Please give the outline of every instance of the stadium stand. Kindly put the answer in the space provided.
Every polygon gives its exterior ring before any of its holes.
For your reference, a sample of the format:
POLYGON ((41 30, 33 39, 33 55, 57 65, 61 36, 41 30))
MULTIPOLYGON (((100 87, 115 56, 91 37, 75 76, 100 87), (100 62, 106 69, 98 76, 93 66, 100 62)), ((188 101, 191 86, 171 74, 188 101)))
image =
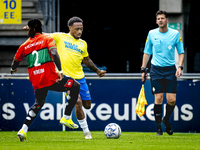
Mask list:
MULTIPOLYGON (((22 30, 22 27, 26 25, 29 19, 30 20, 32 18, 39 18, 42 22, 43 23, 44 21, 42 12, 38 7, 39 0, 22 0, 22 23, 20 24, 0 24, 0 72, 3 73, 8 73, 9 71, 11 62, 15 53, 18 48, 18 46, 24 42, 27 38, 27 32, 22 30)), ((27 72, 26 65, 26 60, 24 60, 20 65, 25 68, 20 71, 22 72, 27 72)))

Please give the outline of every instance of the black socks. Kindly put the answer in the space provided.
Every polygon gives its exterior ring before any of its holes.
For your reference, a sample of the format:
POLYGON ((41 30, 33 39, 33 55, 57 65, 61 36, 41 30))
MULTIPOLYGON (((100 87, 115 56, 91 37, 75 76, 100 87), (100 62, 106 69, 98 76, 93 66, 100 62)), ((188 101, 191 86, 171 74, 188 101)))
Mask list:
MULTIPOLYGON (((162 109, 162 103, 161 105, 157 104, 154 104, 154 114, 157 127, 157 129, 161 129, 161 125, 162 115, 163 110, 162 109)), ((172 106, 168 104, 166 106, 166 114, 164 118, 165 120, 165 122, 169 122, 170 117, 175 107, 175 106, 176 105, 172 106)))
POLYGON ((175 107, 175 106, 176 105, 172 106, 167 103, 166 108, 166 114, 164 118, 166 122, 169 122, 169 119, 175 107))
POLYGON ((161 129, 161 125, 162 113, 162 104, 160 105, 158 104, 154 104, 154 114, 157 127, 157 129, 161 129))

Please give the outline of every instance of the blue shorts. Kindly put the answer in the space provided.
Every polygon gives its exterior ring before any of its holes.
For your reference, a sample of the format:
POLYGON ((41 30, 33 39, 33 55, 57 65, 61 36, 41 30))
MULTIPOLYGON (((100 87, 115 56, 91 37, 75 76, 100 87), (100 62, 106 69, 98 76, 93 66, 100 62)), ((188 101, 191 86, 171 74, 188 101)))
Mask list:
POLYGON ((78 80, 76 78, 76 82, 77 81, 80 83, 80 86, 81 84, 79 93, 80 95, 82 100, 91 100, 91 97, 89 89, 85 79, 85 77, 83 78, 78 80))
POLYGON ((172 66, 162 67, 151 65, 150 73, 151 85, 152 94, 161 93, 177 93, 177 79, 175 75, 176 71, 176 69, 175 65, 172 66))

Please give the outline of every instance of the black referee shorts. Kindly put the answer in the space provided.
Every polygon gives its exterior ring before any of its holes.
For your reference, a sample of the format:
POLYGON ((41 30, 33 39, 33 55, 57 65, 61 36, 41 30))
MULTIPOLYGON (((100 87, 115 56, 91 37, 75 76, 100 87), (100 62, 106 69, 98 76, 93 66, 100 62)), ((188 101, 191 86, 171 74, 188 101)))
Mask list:
POLYGON ((176 70, 176 69, 175 65, 171 66, 162 67, 151 65, 150 74, 151 86, 152 94, 161 93, 177 93, 177 77, 175 76, 176 70))

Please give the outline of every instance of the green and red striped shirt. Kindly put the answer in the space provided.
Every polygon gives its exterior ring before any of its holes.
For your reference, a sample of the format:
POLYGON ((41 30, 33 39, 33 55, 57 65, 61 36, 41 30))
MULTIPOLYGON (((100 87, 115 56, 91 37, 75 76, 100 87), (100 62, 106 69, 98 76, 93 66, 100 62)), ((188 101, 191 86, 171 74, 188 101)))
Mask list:
POLYGON ((52 37, 46 35, 38 34, 33 37, 35 38, 30 38, 20 46, 17 52, 14 57, 14 60, 18 62, 22 61, 22 59, 26 56, 28 65, 27 66, 29 74, 29 79, 31 82, 34 89, 39 89, 45 87, 50 86, 55 83, 58 78, 58 73, 56 72, 55 65, 53 61, 53 57, 50 51, 52 48, 56 48, 55 42, 54 41, 52 37))

